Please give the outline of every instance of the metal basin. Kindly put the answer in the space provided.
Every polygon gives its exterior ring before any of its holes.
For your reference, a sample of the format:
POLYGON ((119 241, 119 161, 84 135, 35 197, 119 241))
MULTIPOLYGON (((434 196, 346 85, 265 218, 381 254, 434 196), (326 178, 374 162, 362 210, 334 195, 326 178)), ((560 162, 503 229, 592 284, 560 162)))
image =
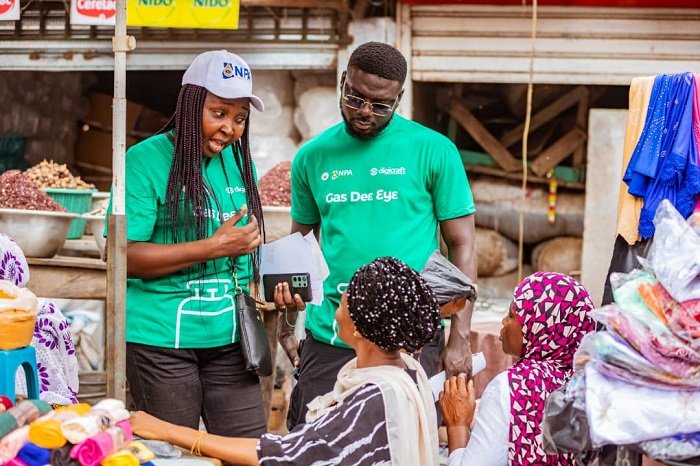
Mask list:
POLYGON ((106 239, 103 235, 105 224, 105 215, 82 215, 82 218, 86 219, 87 223, 86 234, 89 234, 93 236, 96 244, 101 255, 103 256, 104 252, 106 239))
POLYGON ((26 257, 34 257, 43 258, 52 257, 58 253, 65 242, 67 233, 71 223, 78 215, 72 213, 13 209, 0 208, 0 231, 15 240, 23 251, 26 257))

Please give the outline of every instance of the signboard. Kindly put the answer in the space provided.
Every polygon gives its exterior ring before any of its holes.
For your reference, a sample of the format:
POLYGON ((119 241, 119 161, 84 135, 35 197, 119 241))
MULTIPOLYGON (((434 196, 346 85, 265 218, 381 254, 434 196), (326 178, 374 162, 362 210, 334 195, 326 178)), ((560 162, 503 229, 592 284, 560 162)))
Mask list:
POLYGON ((98 25, 115 26, 116 4, 115 0, 71 0, 71 9, 70 22, 74 25, 98 25))
POLYGON ((19 0, 0 0, 0 21, 11 20, 20 20, 20 4, 19 0))
MULTIPOLYGON (((538 0, 539 6, 580 6, 603 7, 620 7, 641 8, 652 7, 675 8, 698 8, 698 0, 538 0)), ((533 0, 400 0, 401 3, 408 4, 456 4, 479 5, 520 5, 529 6, 533 4, 533 0)))
POLYGON ((127 26, 190 28, 229 29, 237 29, 239 16, 239 0, 127 0, 127 26))

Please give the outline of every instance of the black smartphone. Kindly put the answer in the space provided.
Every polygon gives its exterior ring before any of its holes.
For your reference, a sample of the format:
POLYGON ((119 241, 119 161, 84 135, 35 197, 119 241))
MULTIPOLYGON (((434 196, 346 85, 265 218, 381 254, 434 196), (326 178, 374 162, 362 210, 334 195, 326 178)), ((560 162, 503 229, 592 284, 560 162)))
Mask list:
POLYGON ((309 273, 285 273, 281 274, 263 274, 262 278, 265 291, 265 301, 269 303, 274 302, 274 291, 277 284, 285 282, 289 283, 291 295, 293 296, 298 293, 304 302, 310 302, 312 298, 311 286, 309 273))

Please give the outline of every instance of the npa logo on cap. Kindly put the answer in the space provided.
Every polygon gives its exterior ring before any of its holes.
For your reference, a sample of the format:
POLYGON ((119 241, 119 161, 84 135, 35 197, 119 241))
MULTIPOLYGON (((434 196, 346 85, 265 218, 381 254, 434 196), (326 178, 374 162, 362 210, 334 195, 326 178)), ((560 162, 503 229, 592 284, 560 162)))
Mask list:
POLYGON ((223 79, 229 79, 235 77, 240 77, 250 81, 251 78, 251 73, 249 69, 243 66, 234 66, 232 63, 224 62, 223 65, 222 75, 223 79))

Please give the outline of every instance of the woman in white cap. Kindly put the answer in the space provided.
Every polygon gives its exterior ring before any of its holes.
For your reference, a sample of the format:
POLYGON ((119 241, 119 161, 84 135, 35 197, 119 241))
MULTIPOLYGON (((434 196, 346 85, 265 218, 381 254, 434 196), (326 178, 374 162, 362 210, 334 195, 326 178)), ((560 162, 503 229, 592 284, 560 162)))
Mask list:
POLYGON ((163 131, 131 147, 126 156, 127 273, 127 377, 136 408, 183 426, 198 428, 201 416, 208 431, 229 436, 258 437, 266 428, 258 376, 247 371, 239 343, 240 334, 235 307, 235 292, 239 285, 248 294, 247 286, 258 277, 258 250, 264 234, 262 212, 249 141, 249 116, 252 108, 262 112, 264 103, 253 94, 251 70, 242 58, 224 50, 203 53, 196 57, 184 75, 175 113, 163 131))

